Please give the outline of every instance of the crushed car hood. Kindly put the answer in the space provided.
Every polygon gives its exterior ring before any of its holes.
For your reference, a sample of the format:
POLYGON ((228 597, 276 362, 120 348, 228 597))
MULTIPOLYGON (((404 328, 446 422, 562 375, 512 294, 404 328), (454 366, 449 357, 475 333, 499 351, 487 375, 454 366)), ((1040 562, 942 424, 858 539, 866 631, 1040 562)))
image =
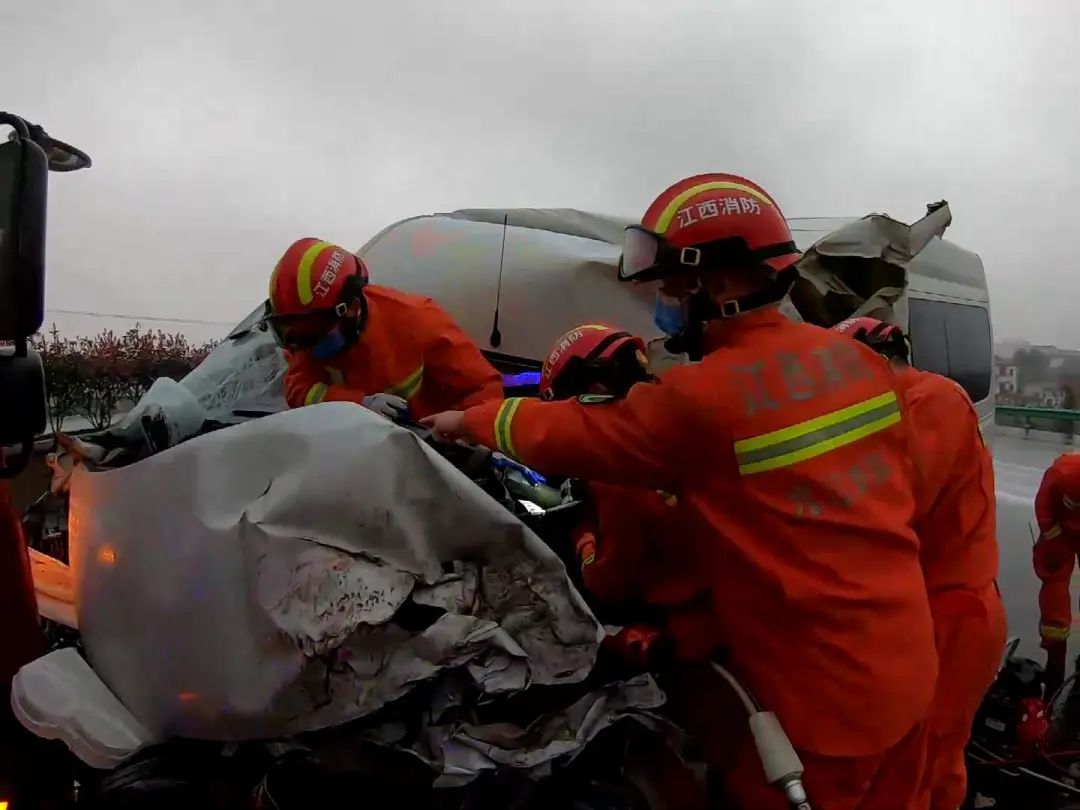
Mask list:
POLYGON ((464 667, 488 694, 582 680, 593 664, 602 630, 551 550, 505 509, 412 434, 353 404, 330 403, 278 414, 208 434, 123 469, 92 473, 77 469, 71 482, 70 549, 80 629, 92 667, 133 715, 155 735, 235 739, 284 736, 334 725, 371 713, 449 667, 464 667))

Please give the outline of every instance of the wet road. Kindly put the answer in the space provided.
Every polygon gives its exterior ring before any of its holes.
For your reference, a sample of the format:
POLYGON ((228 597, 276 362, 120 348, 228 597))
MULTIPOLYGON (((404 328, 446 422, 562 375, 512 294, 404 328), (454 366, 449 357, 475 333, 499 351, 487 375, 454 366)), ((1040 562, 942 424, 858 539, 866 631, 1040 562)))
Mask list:
MULTIPOLYGON (((1033 501, 1043 474, 1057 456, 1070 450, 1059 435, 1036 434, 1026 440, 1021 430, 997 428, 992 438, 998 507, 998 532, 1001 560, 999 583, 1003 595, 1009 622, 1009 635, 1021 637, 1021 654, 1041 660, 1042 656, 1038 646, 1038 581, 1032 570, 1031 555, 1033 532, 1037 535, 1033 501)), ((1080 652, 1080 633, 1074 633, 1070 645, 1072 657, 1080 652)), ((1073 585, 1074 605, 1080 594, 1080 576, 1074 575, 1073 585)), ((1078 623, 1074 613, 1074 627, 1078 623)))

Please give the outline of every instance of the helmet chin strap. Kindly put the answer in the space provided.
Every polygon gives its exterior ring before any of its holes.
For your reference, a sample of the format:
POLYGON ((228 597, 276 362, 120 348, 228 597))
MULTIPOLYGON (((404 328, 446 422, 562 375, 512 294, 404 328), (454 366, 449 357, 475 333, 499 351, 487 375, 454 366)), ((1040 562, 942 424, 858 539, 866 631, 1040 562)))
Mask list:
POLYGON ((730 299, 719 303, 702 286, 690 296, 689 325, 685 331, 666 340, 663 346, 673 354, 687 354, 690 360, 696 362, 704 356, 704 338, 706 322, 713 320, 724 320, 777 304, 789 293, 797 277, 797 271, 793 265, 779 272, 764 286, 744 296, 730 299))
POLYGON ((339 329, 345 341, 346 348, 357 342, 367 324, 368 314, 368 307, 365 295, 360 290, 357 295, 359 302, 359 308, 356 316, 350 316, 347 310, 339 317, 339 329))
POLYGON ((791 290, 797 278, 797 269, 792 265, 779 272, 765 285, 746 295, 717 303, 712 297, 703 292, 708 301, 705 306, 707 311, 706 320, 729 318, 779 303, 791 290))
POLYGON ((342 303, 338 305, 339 312, 336 328, 325 335, 311 350, 314 357, 321 360, 327 360, 345 351, 357 342, 366 325, 368 311, 366 299, 361 290, 358 294, 359 306, 356 316, 349 314, 349 305, 342 303))

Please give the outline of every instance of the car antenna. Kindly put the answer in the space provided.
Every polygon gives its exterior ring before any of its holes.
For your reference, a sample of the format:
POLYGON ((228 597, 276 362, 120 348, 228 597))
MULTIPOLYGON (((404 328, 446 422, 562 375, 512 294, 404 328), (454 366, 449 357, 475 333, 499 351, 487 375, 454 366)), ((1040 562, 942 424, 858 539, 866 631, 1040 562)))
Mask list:
POLYGON ((502 337, 499 327, 499 314, 501 298, 501 287, 505 254, 506 239, 508 226, 508 213, 504 213, 504 217, 497 286, 497 293, 494 317, 493 328, 489 338, 489 342, 492 347, 496 349, 500 346, 502 337))

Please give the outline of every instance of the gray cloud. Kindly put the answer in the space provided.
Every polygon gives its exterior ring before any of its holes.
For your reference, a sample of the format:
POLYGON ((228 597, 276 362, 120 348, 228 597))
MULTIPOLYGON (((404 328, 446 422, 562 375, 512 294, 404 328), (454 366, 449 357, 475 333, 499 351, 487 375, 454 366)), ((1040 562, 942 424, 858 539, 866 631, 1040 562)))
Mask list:
MULTIPOLYGON (((78 5, 40 0, 0 12, 0 49, 7 65, 3 107, 30 117, 93 154, 94 170, 52 179, 49 302, 55 307, 235 321, 263 295, 270 267, 284 246, 299 235, 319 235, 357 247, 386 223, 414 214, 470 206, 557 205, 636 215, 669 183, 695 171, 726 170, 746 174, 770 189, 790 216, 861 214, 880 210, 910 221, 933 199, 948 198, 954 209, 953 239, 982 254, 990 277, 997 333, 1076 346, 1071 302, 1080 296, 1080 281, 1071 270, 1072 195, 1078 184, 1075 99, 1080 95, 1080 71, 1070 58, 1080 7, 1070 2, 908 2, 588 2, 401 2, 380 4, 262 2, 251 8, 202 1, 145 3, 98 0, 78 5)), ((56 318, 83 331, 93 323, 56 318)), ((197 337, 214 333, 213 327, 190 327, 197 337)))

